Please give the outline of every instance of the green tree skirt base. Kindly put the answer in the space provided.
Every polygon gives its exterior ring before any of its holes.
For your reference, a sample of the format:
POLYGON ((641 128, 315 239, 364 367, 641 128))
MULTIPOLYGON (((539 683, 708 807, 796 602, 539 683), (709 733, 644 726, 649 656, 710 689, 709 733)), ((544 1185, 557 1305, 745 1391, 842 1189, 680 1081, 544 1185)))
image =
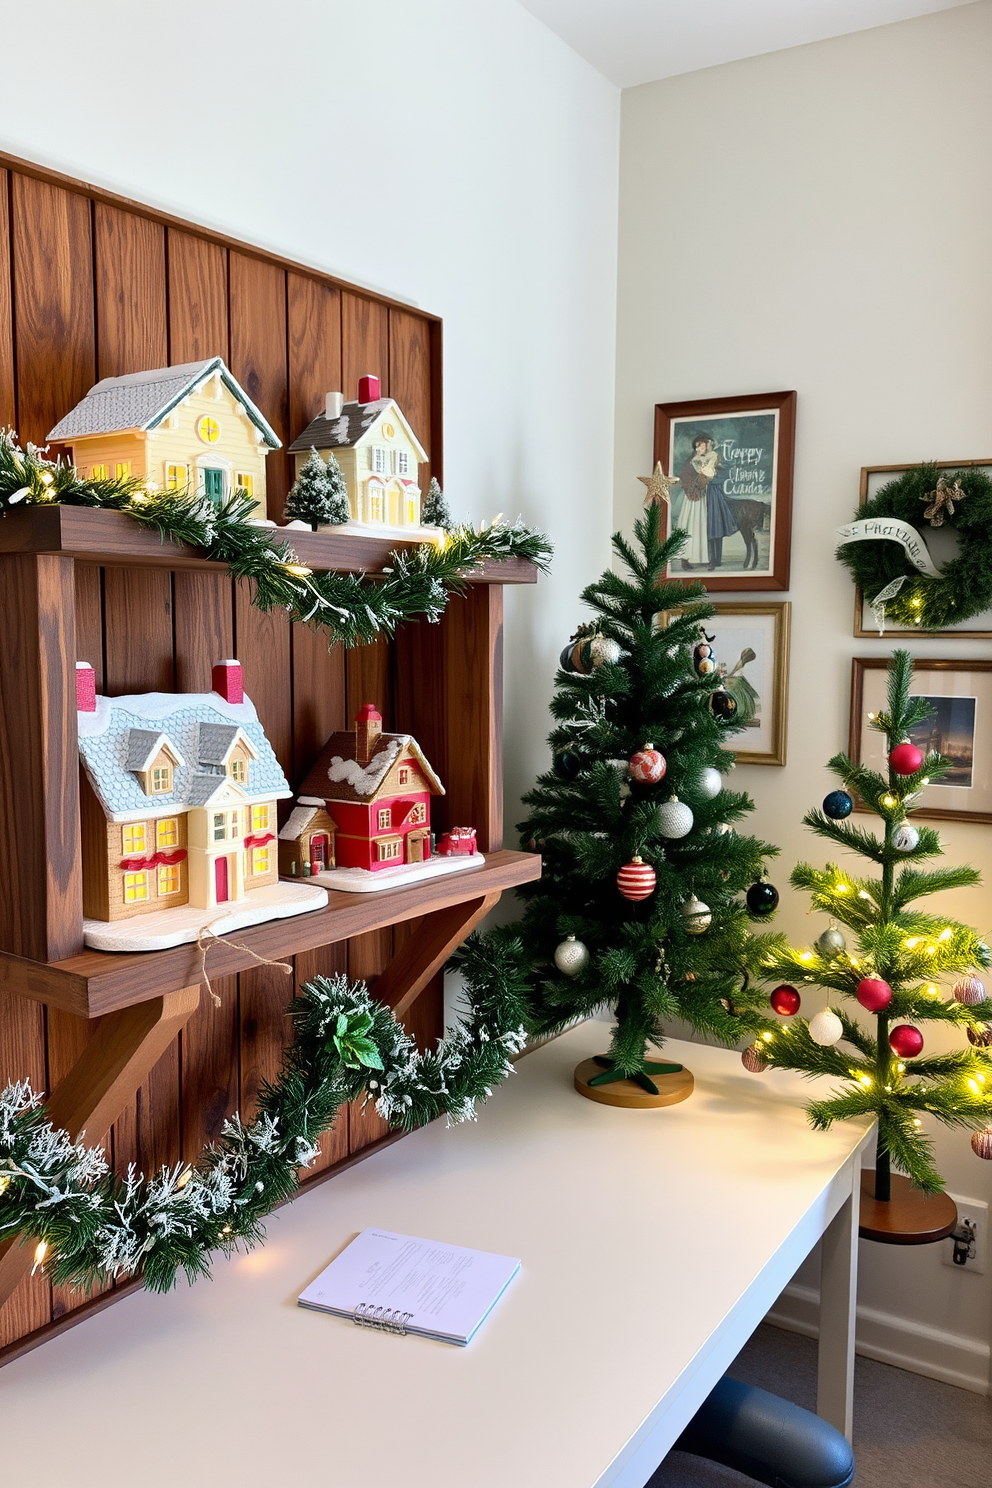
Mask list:
POLYGON ((633 1072, 619 1068, 607 1056, 594 1056, 594 1062, 603 1067, 603 1073, 592 1077, 587 1083, 590 1087, 600 1086, 629 1079, 650 1094, 659 1094, 658 1086, 648 1077, 653 1074, 668 1074, 680 1072, 683 1068, 682 1064, 642 1060, 639 1069, 633 1072))

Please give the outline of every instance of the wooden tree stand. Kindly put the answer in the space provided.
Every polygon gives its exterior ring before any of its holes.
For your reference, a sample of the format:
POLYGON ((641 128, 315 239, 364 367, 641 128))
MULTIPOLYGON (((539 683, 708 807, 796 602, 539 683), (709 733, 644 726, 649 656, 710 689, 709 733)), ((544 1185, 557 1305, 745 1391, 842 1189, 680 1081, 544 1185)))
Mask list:
POLYGON ((649 1062, 645 1064, 646 1080, 642 1083, 629 1078, 600 1083, 610 1063, 606 1058, 594 1057, 581 1061, 574 1071, 574 1088, 586 1098, 599 1103, 631 1109, 645 1109, 669 1106, 685 1100, 693 1093, 694 1081, 691 1072, 680 1066, 649 1062))
POLYGON ((898 1174, 891 1175, 891 1197, 887 1202, 874 1198, 875 1170, 863 1170, 861 1177, 861 1195, 859 1233, 862 1238, 893 1245, 919 1245, 937 1242, 949 1236, 957 1225, 957 1210, 953 1200, 946 1193, 928 1195, 913 1187, 908 1177, 898 1174))

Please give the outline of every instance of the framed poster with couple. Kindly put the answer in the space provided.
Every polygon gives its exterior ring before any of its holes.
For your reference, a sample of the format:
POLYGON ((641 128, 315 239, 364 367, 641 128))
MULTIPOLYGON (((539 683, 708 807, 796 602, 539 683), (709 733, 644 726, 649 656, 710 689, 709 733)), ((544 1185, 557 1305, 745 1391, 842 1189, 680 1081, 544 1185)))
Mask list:
POLYGON ((789 588, 789 575, 795 429, 796 395, 794 391, 659 404, 655 414, 655 461, 672 481, 667 504, 657 503, 663 536, 676 526, 689 532, 689 539, 670 576, 695 575, 711 590, 764 591, 789 588))

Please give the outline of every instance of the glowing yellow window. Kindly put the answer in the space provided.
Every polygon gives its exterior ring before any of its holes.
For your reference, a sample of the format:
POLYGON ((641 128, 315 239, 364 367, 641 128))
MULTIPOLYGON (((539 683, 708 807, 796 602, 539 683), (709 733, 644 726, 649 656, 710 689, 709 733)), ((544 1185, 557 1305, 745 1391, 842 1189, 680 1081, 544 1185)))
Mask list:
POLYGON ((132 855, 144 852, 145 848, 145 823, 136 823, 125 825, 122 830, 122 847, 124 855, 132 855))
POLYGON ((178 865, 163 865, 158 868, 158 895, 168 895, 178 892, 180 887, 180 871, 178 865))
POLYGON ((378 861, 388 861, 400 859, 402 852, 402 844, 400 839, 393 839, 378 843, 378 861))
POLYGON ((384 522, 383 490, 381 486, 369 485, 369 521, 374 522, 384 522))
POLYGON ((234 488, 243 490, 248 496, 254 496, 254 482, 252 474, 245 472, 236 472, 234 478, 234 488))
POLYGON ((148 876, 146 871, 124 873, 124 902, 128 904, 148 900, 148 876))
POLYGON ((189 473, 187 465, 167 462, 165 466, 165 484, 167 490, 182 490, 188 485, 189 473))
POLYGON ((391 824, 391 810, 388 808, 383 808, 378 810, 378 816, 377 820, 378 830, 388 829, 391 824))
POLYGON ((97 464, 90 466, 89 479, 94 480, 106 480, 108 477, 108 466, 105 464, 97 464))
POLYGON ((129 461, 115 463, 115 479, 120 480, 130 478, 132 471, 132 463, 129 461))
POLYGON ((172 788, 172 770, 170 766, 154 767, 151 773, 151 787, 152 793, 169 793, 172 788))
POLYGON ((220 440, 221 430, 218 420, 211 415, 204 415, 197 421, 196 431, 200 439, 209 446, 215 444, 220 440))
POLYGON ((167 849, 175 847, 178 841, 178 820, 175 818, 159 819, 156 828, 156 844, 158 849, 167 849))
POLYGON ((244 783, 246 779, 246 767, 245 760, 239 757, 232 760, 230 764, 229 773, 231 779, 238 783, 244 783))
POLYGON ((251 870, 254 875, 260 875, 268 872, 270 864, 270 852, 268 847, 257 847, 252 850, 252 866, 251 870))
POLYGON ((416 525, 417 521, 417 515, 416 502, 415 498, 411 496, 407 496, 405 502, 405 520, 408 525, 416 525))
POLYGON ((265 804, 263 805, 253 805, 251 808, 251 827, 253 833, 267 829, 269 824, 269 806, 265 804))

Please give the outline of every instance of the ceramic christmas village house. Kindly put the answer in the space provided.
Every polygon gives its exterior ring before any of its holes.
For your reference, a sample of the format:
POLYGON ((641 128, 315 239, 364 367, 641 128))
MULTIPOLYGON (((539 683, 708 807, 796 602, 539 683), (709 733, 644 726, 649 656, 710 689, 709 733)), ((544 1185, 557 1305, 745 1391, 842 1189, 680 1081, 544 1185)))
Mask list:
POLYGON ((364 704, 356 717, 356 730, 334 733, 302 784, 295 807, 279 835, 280 873, 291 879, 308 878, 312 882, 349 892, 369 892, 481 865, 485 859, 474 850, 474 833, 466 840, 473 850, 463 855, 462 837, 454 854, 431 854, 430 797, 444 794, 444 787, 412 735, 382 733, 382 717, 372 704, 364 704))
POLYGON ((344 403, 341 392, 327 393, 324 413, 317 416, 288 448, 296 460, 297 476, 313 449, 326 461, 333 454, 347 486, 351 521, 333 529, 338 532, 371 527, 388 535, 437 537, 439 529, 422 527, 418 465, 429 458, 395 400, 380 397, 380 379, 365 375, 359 381, 357 402, 344 403))
POLYGON ((213 692, 202 694, 151 693, 111 698, 96 696, 94 671, 88 663, 77 663, 77 715, 81 766, 81 818, 86 944, 104 950, 149 950, 196 940, 206 926, 217 934, 270 919, 293 916, 326 905, 327 893, 313 884, 288 885, 279 881, 277 846, 277 802, 292 794, 251 702, 244 694, 240 663, 223 660, 212 668, 213 692))
POLYGON ((219 507, 239 487, 252 497, 265 517, 265 463, 268 452, 281 447, 281 442, 219 356, 201 361, 103 379, 48 433, 48 440, 70 444, 73 462, 82 477, 91 479, 134 477, 144 479, 153 489, 201 491, 219 507))

